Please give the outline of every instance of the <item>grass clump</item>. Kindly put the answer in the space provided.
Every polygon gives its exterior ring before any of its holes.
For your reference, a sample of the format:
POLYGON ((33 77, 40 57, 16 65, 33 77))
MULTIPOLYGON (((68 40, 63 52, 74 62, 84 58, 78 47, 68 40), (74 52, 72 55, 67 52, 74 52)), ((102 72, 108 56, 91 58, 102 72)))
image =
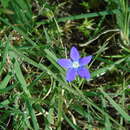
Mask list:
POLYGON ((80 130, 92 130, 96 129, 107 130, 129 130, 130 126, 130 101, 129 103, 130 91, 129 87, 130 82, 130 78, 129 74, 130 70, 129 64, 130 66, 129 33, 129 2, 124 0, 117 1, 113 0, 109 0, 99 1, 97 5, 97 0, 93 0, 90 2, 83 2, 79 0, 65 1, 45 1, 37 0, 33 1, 23 0, 15 1, 17 0, 1 0, 0 7, 0 59, 0 113, 1 117, 0 122, 0 129, 5 130, 28 130, 26 129, 35 130, 65 130, 69 129, 80 130), (68 58, 70 50, 72 46, 76 46, 78 49, 82 57, 89 55, 93 55, 93 61, 88 65, 91 75, 91 80, 86 80, 78 77, 72 82, 67 82, 65 78, 66 70, 57 64, 57 60, 63 58, 68 58))

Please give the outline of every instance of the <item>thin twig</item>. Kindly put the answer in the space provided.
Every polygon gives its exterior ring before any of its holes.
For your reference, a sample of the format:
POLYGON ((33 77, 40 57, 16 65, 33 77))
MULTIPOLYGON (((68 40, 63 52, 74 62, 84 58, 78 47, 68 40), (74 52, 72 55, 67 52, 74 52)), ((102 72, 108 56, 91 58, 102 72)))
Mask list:
POLYGON ((96 40, 101 36, 110 32, 120 32, 120 30, 118 29, 110 29, 112 30, 108 30, 104 32, 103 32, 93 39, 83 44, 80 44, 81 47, 87 46, 96 40))

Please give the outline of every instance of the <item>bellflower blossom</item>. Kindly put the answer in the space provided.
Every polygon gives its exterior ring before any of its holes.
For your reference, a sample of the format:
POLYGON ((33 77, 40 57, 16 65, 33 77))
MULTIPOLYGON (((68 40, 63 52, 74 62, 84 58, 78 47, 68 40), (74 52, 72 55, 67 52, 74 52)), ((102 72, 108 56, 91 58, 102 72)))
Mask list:
POLYGON ((80 57, 78 50, 74 47, 72 47, 70 53, 70 58, 72 59, 59 59, 57 62, 59 65, 67 69, 66 78, 67 81, 70 82, 74 80, 77 75, 78 75, 83 78, 88 79, 90 79, 90 75, 89 70, 84 66, 87 64, 91 61, 92 57, 93 56, 88 56, 81 58, 80 57))

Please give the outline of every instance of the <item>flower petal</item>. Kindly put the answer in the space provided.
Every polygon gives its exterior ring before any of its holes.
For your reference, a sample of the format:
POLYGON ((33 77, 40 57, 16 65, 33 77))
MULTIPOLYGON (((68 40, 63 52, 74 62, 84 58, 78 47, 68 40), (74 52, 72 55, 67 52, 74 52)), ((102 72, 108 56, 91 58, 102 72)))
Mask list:
POLYGON ((70 52, 70 56, 72 60, 76 61, 79 60, 80 56, 78 50, 74 47, 72 47, 70 52))
POLYGON ((77 70, 73 68, 69 68, 71 69, 68 69, 66 76, 66 80, 69 82, 73 81, 75 78, 77 74, 77 70))
POLYGON ((78 73, 80 76, 80 77, 88 79, 90 79, 91 75, 90 77, 90 73, 89 70, 84 67, 82 67, 78 69, 78 73))
POLYGON ((87 57, 80 58, 79 62, 80 66, 86 65, 87 64, 91 61, 92 57, 93 56, 85 56, 87 57))
POLYGON ((57 62, 58 64, 65 68, 71 68, 72 66, 72 61, 69 59, 59 59, 57 62))

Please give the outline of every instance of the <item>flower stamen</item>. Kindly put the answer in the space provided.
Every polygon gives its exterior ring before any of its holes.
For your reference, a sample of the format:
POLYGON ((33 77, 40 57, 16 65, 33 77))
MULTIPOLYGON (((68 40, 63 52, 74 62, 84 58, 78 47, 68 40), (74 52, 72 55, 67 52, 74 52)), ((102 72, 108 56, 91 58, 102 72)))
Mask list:
POLYGON ((72 63, 73 68, 78 68, 80 66, 79 62, 75 61, 72 63))

